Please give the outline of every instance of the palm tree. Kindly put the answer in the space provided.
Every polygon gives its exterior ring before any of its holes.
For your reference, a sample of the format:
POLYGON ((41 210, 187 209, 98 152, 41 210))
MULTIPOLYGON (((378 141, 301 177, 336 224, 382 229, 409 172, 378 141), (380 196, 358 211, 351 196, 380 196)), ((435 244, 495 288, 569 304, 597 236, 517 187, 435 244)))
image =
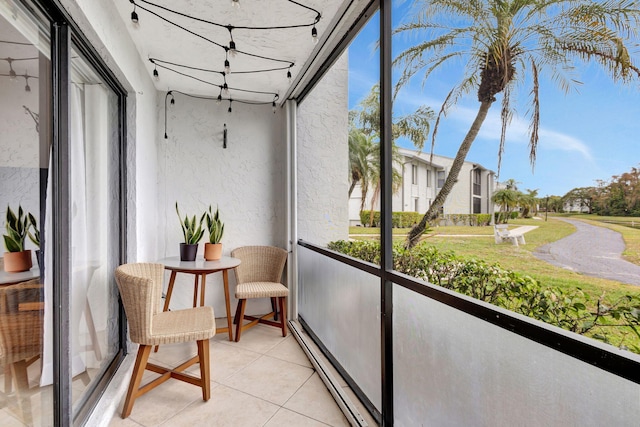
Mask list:
POLYGON ((512 188, 506 187, 495 192, 492 197, 492 201, 500 206, 497 222, 500 223, 507 223, 512 211, 518 204, 519 196, 521 193, 516 190, 512 188))
POLYGON ((532 189, 526 189, 527 193, 520 193, 519 204, 522 209, 522 217, 526 218, 530 217, 530 212, 533 211, 537 215, 537 203, 538 189, 530 190, 532 189))
MULTIPOLYGON (((380 146, 378 142, 380 134, 380 96, 379 85, 375 84, 369 94, 359 103, 358 108, 349 112, 350 127, 349 142, 349 163, 351 182, 349 193, 349 198, 356 184, 360 181, 362 192, 360 212, 364 209, 365 200, 370 188, 374 189, 371 205, 371 217, 380 192, 380 146)), ((408 137, 417 148, 422 148, 429 134, 430 124, 434 117, 433 111, 428 106, 421 106, 413 113, 394 119, 392 126, 394 163, 399 163, 395 140, 400 137, 408 137)), ((392 174, 392 185, 394 193, 401 187, 402 176, 394 166, 392 174)))
POLYGON ((370 158, 374 145, 371 137, 364 134, 360 129, 352 128, 349 133, 349 174, 351 178, 351 182, 348 194, 350 198, 357 183, 361 183, 363 197, 365 197, 368 190, 368 179, 362 179, 369 175, 370 163, 370 158))
POLYGON ((640 71, 630 54, 630 38, 635 35, 640 16, 638 2, 631 0, 594 1, 588 0, 415 0, 420 9, 412 22, 397 28, 396 34, 418 31, 428 34, 424 41, 400 53, 393 63, 403 69, 397 85, 398 90, 415 75, 421 73, 424 81, 437 69, 453 60, 466 64, 464 78, 451 89, 443 103, 437 117, 432 137, 432 151, 440 119, 464 94, 476 90, 479 103, 478 112, 460 146, 443 187, 420 222, 409 233, 406 244, 409 248, 416 244, 429 221, 434 219, 456 182, 465 158, 498 94, 502 94, 501 111, 502 127, 498 157, 498 171, 504 146, 506 129, 512 115, 511 100, 517 85, 531 84, 530 161, 535 162, 540 117, 539 78, 545 71, 566 93, 576 81, 571 74, 576 62, 595 62, 616 81, 628 83, 640 76, 640 71))

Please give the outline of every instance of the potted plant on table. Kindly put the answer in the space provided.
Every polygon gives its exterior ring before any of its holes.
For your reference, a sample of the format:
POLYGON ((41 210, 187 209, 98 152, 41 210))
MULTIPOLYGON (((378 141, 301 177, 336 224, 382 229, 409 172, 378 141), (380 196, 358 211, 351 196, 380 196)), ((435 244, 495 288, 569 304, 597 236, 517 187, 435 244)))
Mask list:
POLYGON ((41 268, 42 260, 42 251, 40 248, 40 232, 37 225, 37 221, 35 217, 30 213, 28 213, 31 229, 34 231, 28 230, 28 236, 34 245, 38 248, 35 252, 36 252, 36 259, 38 263, 38 267, 41 268))
POLYGON ((216 209, 214 214, 210 204, 209 209, 206 213, 205 211, 206 219, 206 223, 209 234, 209 242, 205 244, 205 249, 204 256, 205 260, 219 260, 222 255, 222 245, 220 242, 224 232, 224 225, 219 217, 219 208, 216 209))
POLYGON ((183 220, 178 207, 178 203, 176 201, 176 211, 180 221, 185 243, 180 243, 180 257, 181 261, 195 261, 197 253, 198 244, 200 241, 204 234, 203 224, 206 213, 205 212, 197 223, 195 214, 192 218, 185 216, 183 220))
POLYGON ((30 223, 29 217, 25 213, 20 205, 17 216, 11 208, 7 205, 6 222, 6 228, 7 234, 3 235, 5 246, 7 250, 4 255, 4 268, 6 272, 17 272, 28 271, 32 266, 32 259, 31 250, 25 250, 25 240, 28 234, 30 223))

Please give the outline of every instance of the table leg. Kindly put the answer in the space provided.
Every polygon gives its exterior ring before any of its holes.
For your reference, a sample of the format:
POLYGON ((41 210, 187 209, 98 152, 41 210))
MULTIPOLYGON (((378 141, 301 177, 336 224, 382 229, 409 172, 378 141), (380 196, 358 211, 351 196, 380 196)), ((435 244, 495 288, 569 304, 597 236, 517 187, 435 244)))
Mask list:
POLYGON ((205 299, 206 279, 206 273, 202 273, 200 283, 201 283, 200 300, 200 306, 204 306, 205 304, 205 299))
POLYGON ((225 299, 228 330, 229 341, 233 341, 233 334, 232 321, 230 313, 230 300, 228 280, 228 270, 223 270, 223 279, 225 299))
POLYGON ((167 293, 165 297, 165 301, 163 311, 168 311, 171 297, 176 276, 177 273, 174 271, 172 271, 170 277, 167 293))
MULTIPOLYGON (((169 306, 172 293, 177 273, 176 271, 172 271, 171 273, 169 282, 166 296, 165 297, 165 301, 163 309, 163 313, 169 310, 169 306)), ((157 344, 154 349, 154 353, 158 351, 159 347, 157 344)))
POLYGON ((197 307, 198 286, 198 280, 199 278, 198 274, 194 274, 194 287, 193 306, 194 308, 197 307))

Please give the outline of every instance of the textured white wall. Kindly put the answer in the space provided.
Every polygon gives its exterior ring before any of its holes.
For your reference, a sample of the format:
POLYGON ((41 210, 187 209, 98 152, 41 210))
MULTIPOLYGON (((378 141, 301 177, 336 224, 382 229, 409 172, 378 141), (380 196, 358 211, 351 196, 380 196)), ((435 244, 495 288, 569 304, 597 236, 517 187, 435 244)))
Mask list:
POLYGON ((140 58, 136 48, 129 36, 124 23, 118 13, 114 3, 98 0, 61 0, 62 4, 78 24, 85 35, 128 92, 127 108, 128 178, 128 213, 129 217, 128 244, 128 261, 152 261, 158 258, 157 221, 158 204, 157 197, 157 166, 155 161, 148 161, 156 158, 160 137, 157 133, 157 94, 147 68, 140 58))
MULTIPOLYGON (((200 215, 210 205, 219 207, 221 218, 225 225, 223 240, 223 256, 228 256, 233 248, 246 245, 272 245, 286 247, 285 221, 286 199, 286 142, 284 136, 283 111, 272 112, 270 105, 254 106, 233 103, 233 113, 227 113, 228 103, 218 105, 215 101, 191 98, 175 93, 175 105, 169 107, 167 129, 168 139, 161 139, 157 161, 159 169, 158 201, 159 223, 156 229, 162 257, 178 255, 183 236, 175 209, 175 202, 179 203, 182 215, 200 215), (228 146, 223 150, 223 126, 226 122, 228 132, 228 146)), ((220 273, 207 277, 207 303, 213 306, 217 317, 225 315, 220 273)), ((193 276, 182 275, 178 279, 185 292, 174 292, 171 306, 191 306, 193 276)), ((159 104, 158 133, 164 135, 164 97, 159 104)), ((204 238, 198 250, 198 258, 203 256, 204 238)), ((235 278, 231 272, 232 295, 235 278)), ((232 300, 232 309, 236 306, 232 300)))
POLYGON ((297 118, 298 160, 298 237, 323 246, 332 240, 348 239, 349 212, 348 141, 348 56, 344 54, 299 106, 297 118))

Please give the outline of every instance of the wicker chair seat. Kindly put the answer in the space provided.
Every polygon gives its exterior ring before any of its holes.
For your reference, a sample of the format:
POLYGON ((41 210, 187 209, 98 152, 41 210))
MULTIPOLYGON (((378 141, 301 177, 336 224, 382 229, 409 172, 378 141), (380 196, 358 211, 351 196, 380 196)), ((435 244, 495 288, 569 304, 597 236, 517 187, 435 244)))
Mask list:
POLYGON ((237 299, 261 298, 278 297, 287 297, 289 294, 289 289, 280 283, 268 282, 251 282, 249 283, 242 283, 237 285, 235 295, 237 299))
POLYGON ((196 308, 158 313, 153 317, 151 329, 151 333, 145 341, 139 344, 152 345, 159 345, 202 340, 212 338, 215 334, 215 321, 212 307, 208 306, 204 306, 196 308))

